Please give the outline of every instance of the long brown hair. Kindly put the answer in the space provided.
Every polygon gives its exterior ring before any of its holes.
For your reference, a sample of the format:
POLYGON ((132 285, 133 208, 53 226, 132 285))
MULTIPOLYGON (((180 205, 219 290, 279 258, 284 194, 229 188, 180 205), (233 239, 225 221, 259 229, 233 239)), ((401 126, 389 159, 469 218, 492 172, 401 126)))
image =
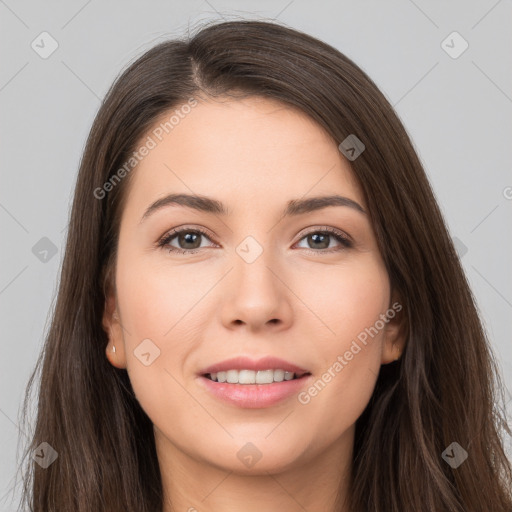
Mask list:
POLYGON ((27 451, 22 502, 33 511, 80 512, 153 512, 162 510, 162 488, 151 422, 135 398, 126 370, 114 368, 104 355, 108 339, 102 327, 105 291, 114 268, 120 217, 130 174, 100 198, 97 193, 130 157, 137 144, 160 117, 195 96, 217 96, 235 93, 273 98, 300 109, 325 129, 339 145, 352 133, 365 144, 365 151, 350 164, 362 187, 391 284, 403 303, 408 340, 401 360, 382 367, 372 398, 356 425, 350 500, 350 512, 464 512, 512 512, 512 469, 504 451, 501 435, 510 433, 500 401, 504 402, 498 367, 477 312, 474 299, 428 181, 409 136, 388 101, 373 82, 353 61, 332 47, 308 35, 276 23, 256 21, 232 21, 206 25, 190 39, 167 41, 156 45, 131 64, 115 81, 101 105, 87 140, 77 180, 56 304, 40 357, 28 383, 23 410, 25 417, 30 393, 36 379, 40 382, 35 423, 27 451), (30 454, 45 441, 59 454, 57 460, 45 469, 34 463, 30 454), (455 442, 469 454, 466 460, 456 468, 446 462, 443 453, 455 442))

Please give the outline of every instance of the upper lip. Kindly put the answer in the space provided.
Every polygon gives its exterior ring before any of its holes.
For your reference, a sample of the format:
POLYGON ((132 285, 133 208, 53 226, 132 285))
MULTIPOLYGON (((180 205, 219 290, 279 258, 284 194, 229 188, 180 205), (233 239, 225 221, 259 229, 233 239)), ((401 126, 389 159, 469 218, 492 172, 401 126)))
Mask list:
POLYGON ((280 369, 297 374, 298 376, 310 372, 294 364, 279 358, 273 357, 265 357, 257 360, 246 357, 240 356, 217 363, 207 367, 200 372, 202 375, 207 374, 216 373, 221 371, 234 370, 251 370, 255 371, 259 370, 280 369))

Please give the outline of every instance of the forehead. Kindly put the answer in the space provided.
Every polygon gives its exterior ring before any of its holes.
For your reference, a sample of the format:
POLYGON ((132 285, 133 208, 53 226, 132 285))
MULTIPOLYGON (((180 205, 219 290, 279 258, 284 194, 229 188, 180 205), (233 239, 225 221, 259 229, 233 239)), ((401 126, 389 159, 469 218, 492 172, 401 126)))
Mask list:
POLYGON ((215 196, 227 204, 254 205, 263 199, 283 204, 288 199, 324 193, 343 193, 363 204, 361 190, 349 163, 338 150, 338 145, 324 129, 301 111, 275 100, 253 96, 242 99, 222 98, 218 100, 198 101, 197 105, 174 116, 172 124, 168 122, 175 111, 180 111, 180 106, 163 114, 143 138, 142 143, 151 139, 153 147, 134 169, 127 202, 143 208, 147 202, 171 192, 183 192, 215 196))

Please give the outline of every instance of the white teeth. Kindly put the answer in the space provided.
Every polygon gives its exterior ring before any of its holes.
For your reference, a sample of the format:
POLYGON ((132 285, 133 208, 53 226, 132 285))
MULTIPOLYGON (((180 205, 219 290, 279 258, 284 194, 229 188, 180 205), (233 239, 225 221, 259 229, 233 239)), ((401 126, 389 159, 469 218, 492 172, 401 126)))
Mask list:
POLYGON ((271 370, 266 370, 258 371, 256 374, 256 383, 259 384, 268 384, 273 382, 274 372, 270 369, 271 370))
POLYGON ((284 378, 285 371, 283 370, 277 369, 279 370, 274 370, 274 375, 273 377, 275 382, 281 382, 285 379, 284 378))
POLYGON ((239 374, 238 370, 229 370, 225 373, 227 373, 227 382, 230 383, 238 383, 238 380, 239 374))
POLYGON ((256 378, 256 373, 255 371, 247 370, 241 370, 237 373, 239 373, 237 382, 241 384, 254 384, 257 379, 256 378))
POLYGON ((271 370, 273 369, 256 371, 243 369, 245 370, 231 370, 218 372, 209 374, 210 379, 221 383, 225 382, 235 384, 270 384, 274 382, 279 382, 291 380, 295 377, 295 374, 281 369, 271 370))

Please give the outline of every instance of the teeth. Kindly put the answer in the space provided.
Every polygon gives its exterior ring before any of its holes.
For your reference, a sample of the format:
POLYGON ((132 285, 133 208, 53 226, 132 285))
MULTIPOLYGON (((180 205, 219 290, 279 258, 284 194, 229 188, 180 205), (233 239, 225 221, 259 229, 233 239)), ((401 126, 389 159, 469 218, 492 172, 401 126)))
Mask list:
POLYGON ((227 373, 227 382, 230 383, 238 383, 239 372, 236 370, 229 370, 225 373, 227 373))
POLYGON ((225 382, 235 384, 269 384, 276 382, 288 381, 294 379, 295 374, 281 369, 271 370, 262 370, 256 371, 243 369, 245 370, 231 370, 208 374, 211 380, 223 383, 225 382))
POLYGON ((276 382, 280 382, 284 380, 285 371, 283 370, 277 369, 279 370, 274 370, 273 380, 276 382))

